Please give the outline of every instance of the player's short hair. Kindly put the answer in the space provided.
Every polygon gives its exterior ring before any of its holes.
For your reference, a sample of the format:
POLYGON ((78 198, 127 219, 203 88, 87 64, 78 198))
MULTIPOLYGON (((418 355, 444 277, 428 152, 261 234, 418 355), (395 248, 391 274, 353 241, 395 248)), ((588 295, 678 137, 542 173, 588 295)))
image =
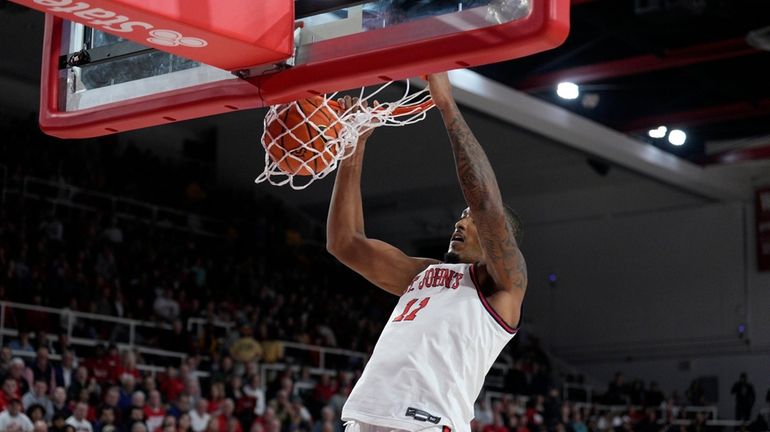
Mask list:
POLYGON ((523 229, 521 220, 518 214, 509 206, 504 204, 505 213, 507 222, 519 247, 521 246, 523 237, 523 229))

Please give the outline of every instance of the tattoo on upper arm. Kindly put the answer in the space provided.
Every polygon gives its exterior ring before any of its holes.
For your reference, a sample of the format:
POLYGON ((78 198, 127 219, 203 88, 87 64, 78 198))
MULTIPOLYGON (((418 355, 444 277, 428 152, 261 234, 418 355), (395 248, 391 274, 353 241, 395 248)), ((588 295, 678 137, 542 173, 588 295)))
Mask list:
MULTIPOLYGON (((502 202, 494 172, 485 153, 459 112, 455 112, 447 123, 447 130, 451 141, 461 187, 467 203, 473 209, 484 209, 493 199, 502 202)), ((499 281, 515 288, 525 290, 527 283, 526 264, 503 212, 498 212, 482 217, 474 218, 482 245, 490 265, 504 274, 499 275, 506 281, 499 281)))

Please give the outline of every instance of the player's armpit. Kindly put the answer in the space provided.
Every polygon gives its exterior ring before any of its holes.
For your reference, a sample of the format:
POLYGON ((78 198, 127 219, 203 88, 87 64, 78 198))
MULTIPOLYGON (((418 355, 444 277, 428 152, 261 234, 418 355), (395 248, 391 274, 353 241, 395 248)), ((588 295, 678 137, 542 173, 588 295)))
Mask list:
POLYGON ((348 239, 346 244, 338 244, 329 248, 329 252, 341 262, 359 274, 378 287, 395 295, 401 296, 417 274, 430 265, 440 262, 432 259, 410 257, 394 246, 376 239, 371 239, 357 235, 348 239))

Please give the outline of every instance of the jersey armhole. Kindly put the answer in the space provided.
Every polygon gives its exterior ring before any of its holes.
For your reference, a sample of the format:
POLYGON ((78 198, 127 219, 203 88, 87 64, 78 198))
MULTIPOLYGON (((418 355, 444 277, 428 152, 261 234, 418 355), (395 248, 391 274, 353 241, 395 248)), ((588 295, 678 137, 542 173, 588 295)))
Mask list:
POLYGON ((510 334, 516 334, 520 328, 510 326, 494 309, 489 303, 482 291, 480 283, 478 281, 476 273, 476 264, 474 263, 469 266, 471 279, 475 287, 480 300, 485 309, 490 315, 504 330, 510 334))

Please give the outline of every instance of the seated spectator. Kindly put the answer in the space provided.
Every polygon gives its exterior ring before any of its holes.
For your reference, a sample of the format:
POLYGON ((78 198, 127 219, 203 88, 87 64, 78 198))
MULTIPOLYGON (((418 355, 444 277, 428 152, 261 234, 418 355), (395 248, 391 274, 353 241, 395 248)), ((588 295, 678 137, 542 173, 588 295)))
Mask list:
POLYGON ((66 424, 74 427, 76 432, 93 432, 93 428, 91 423, 86 418, 88 414, 89 410, 89 405, 84 402, 78 402, 76 405, 72 415, 66 420, 66 424))
POLYGON ((313 394, 313 398, 319 403, 323 405, 328 403, 331 398, 336 392, 337 388, 335 384, 331 379, 328 373, 324 372, 321 376, 319 381, 316 385, 313 394))
POLYGON ((48 424, 43 420, 38 420, 34 422, 33 423, 33 432, 48 432, 48 424))
POLYGON ((149 432, 147 427, 144 422, 139 421, 135 421, 137 422, 132 423, 131 427, 130 432, 149 432))
POLYGON ((135 378, 131 375, 125 375, 121 381, 121 386, 119 389, 119 395, 118 408, 124 411, 134 404, 133 399, 136 393, 141 394, 142 402, 144 402, 144 392, 136 389, 135 378))
POLYGON ((7 409, 0 414, 0 431, 10 431, 15 430, 23 432, 33 432, 33 425, 30 419, 22 411, 22 404, 20 400, 16 398, 9 400, 7 409))
POLYGON ((48 397, 48 387, 47 382, 40 378, 35 381, 33 388, 22 397, 22 402, 25 409, 29 409, 33 405, 38 405, 43 408, 45 416, 45 420, 48 421, 53 417, 53 407, 52 403, 48 397))
POLYGON ((114 408, 107 406, 103 406, 99 411, 98 416, 98 420, 94 423, 93 427, 95 432, 103 432, 107 426, 116 426, 117 424, 116 413, 114 408))
POLYGON ((167 414, 179 418, 183 415, 188 415, 191 408, 190 398, 189 395, 183 393, 175 400, 170 405, 167 410, 167 414))
POLYGON ((14 399, 20 399, 21 396, 19 390, 17 381, 10 376, 3 381, 2 390, 0 393, 0 410, 5 410, 10 401, 14 399))
POLYGON ((121 408, 119 403, 120 401, 120 392, 118 386, 111 386, 103 393, 103 397, 102 404, 100 408, 109 407, 114 409, 117 418, 119 423, 124 417, 124 412, 121 408))
POLYGON ((219 424, 218 428, 221 431, 243 432, 239 420, 234 416, 235 412, 235 405, 232 399, 226 397, 221 404, 221 414, 217 418, 219 424), (231 425, 235 426, 235 430, 231 429, 231 425))
POLYGON ((29 331, 20 329, 18 332, 18 338, 11 341, 8 346, 11 350, 16 351, 35 352, 34 345, 30 341, 30 335, 29 331))
POLYGON ((119 377, 121 372, 121 367, 123 360, 117 346, 113 344, 110 344, 103 358, 103 366, 107 371, 107 376, 106 380, 110 383, 120 383, 119 377))
MULTIPOLYGON (((261 385, 260 375, 254 373, 250 378, 248 383, 243 387, 244 399, 247 400, 238 404, 245 406, 253 403, 253 414, 256 416, 261 416, 264 412, 266 403, 264 390, 261 385)), ((316 388, 318 388, 317 384, 316 388)))
POLYGON ((224 384, 221 382, 213 382, 210 388, 210 399, 208 404, 208 408, 209 412, 214 416, 219 416, 221 413, 221 406, 224 401, 226 397, 224 384))
POLYGON ((90 376, 94 378, 101 384, 108 381, 110 377, 110 370, 106 361, 106 349, 101 345, 97 345, 94 356, 87 358, 84 365, 90 376))
POLYGON ((169 287, 159 290, 153 304, 153 310, 158 317, 167 322, 172 322, 178 318, 180 313, 180 308, 178 302, 174 299, 172 289, 169 287))
POLYGON ((321 415, 320 419, 316 422, 311 432, 342 432, 341 423, 335 418, 335 414, 333 409, 328 406, 324 406, 321 411, 321 415))
POLYGON ((116 376, 118 381, 116 382, 123 382, 123 379, 129 377, 129 376, 134 378, 134 382, 142 378, 141 372, 136 368, 137 364, 136 353, 133 351, 127 351, 123 354, 121 363, 117 367, 117 372, 116 376))
POLYGON ((36 404, 32 404, 27 408, 26 413, 27 416, 33 424, 38 421, 42 421, 45 423, 46 412, 42 405, 36 404))
POLYGON ((145 416, 145 423, 150 431, 154 431, 161 426, 166 415, 166 409, 162 402, 160 392, 154 389, 150 394, 148 402, 143 408, 145 416))
POLYGON ((88 389, 91 387, 89 381, 89 369, 85 366, 81 366, 76 369, 75 376, 73 381, 69 387, 67 387, 67 400, 73 400, 77 399, 82 389, 88 389))
POLYGON ((62 416, 65 419, 69 417, 72 413, 67 404, 67 398, 65 389, 62 387, 57 387, 54 391, 51 400, 53 409, 52 418, 58 415, 62 416))
POLYGON ((30 385, 29 381, 25 378, 25 374, 26 368, 24 361, 18 357, 14 357, 11 361, 10 371, 7 377, 13 379, 17 382, 17 388, 20 395, 26 394, 29 391, 30 385))
POLYGON ((37 350, 35 359, 31 365, 25 369, 25 377, 30 385, 31 387, 35 381, 40 380, 44 381, 49 389, 55 386, 55 380, 53 368, 49 361, 49 350, 45 347, 39 347, 37 350))
POLYGON ((208 411, 208 401, 205 399, 199 399, 196 403, 195 409, 190 411, 189 413, 191 420, 191 427, 194 432, 201 432, 207 429, 212 417, 208 411))
POLYGON ((0 376, 3 376, 7 374, 10 368, 11 362, 13 355, 11 348, 9 346, 5 346, 0 349, 0 376))
POLYGON ((145 417, 144 410, 140 408, 136 407, 132 407, 129 412, 129 415, 127 420, 129 424, 133 424, 140 423, 146 427, 145 417))
POLYGON ((71 428, 74 431, 73 427, 66 424, 66 420, 69 416, 65 417, 60 414, 56 414, 53 418, 51 425, 50 432, 64 432, 67 427, 71 428))
POLYGON ((62 352, 62 359, 59 365, 54 366, 53 370, 55 385, 60 387, 69 388, 69 387, 75 379, 76 371, 74 355, 72 350, 66 350, 62 352))
POLYGON ((177 424, 177 432, 193 432, 192 425, 192 421, 189 413, 183 413, 178 417, 177 424))
POLYGON ((160 389, 169 401, 176 401, 185 389, 185 384, 177 368, 170 367, 165 371, 167 372, 160 377, 160 389))

